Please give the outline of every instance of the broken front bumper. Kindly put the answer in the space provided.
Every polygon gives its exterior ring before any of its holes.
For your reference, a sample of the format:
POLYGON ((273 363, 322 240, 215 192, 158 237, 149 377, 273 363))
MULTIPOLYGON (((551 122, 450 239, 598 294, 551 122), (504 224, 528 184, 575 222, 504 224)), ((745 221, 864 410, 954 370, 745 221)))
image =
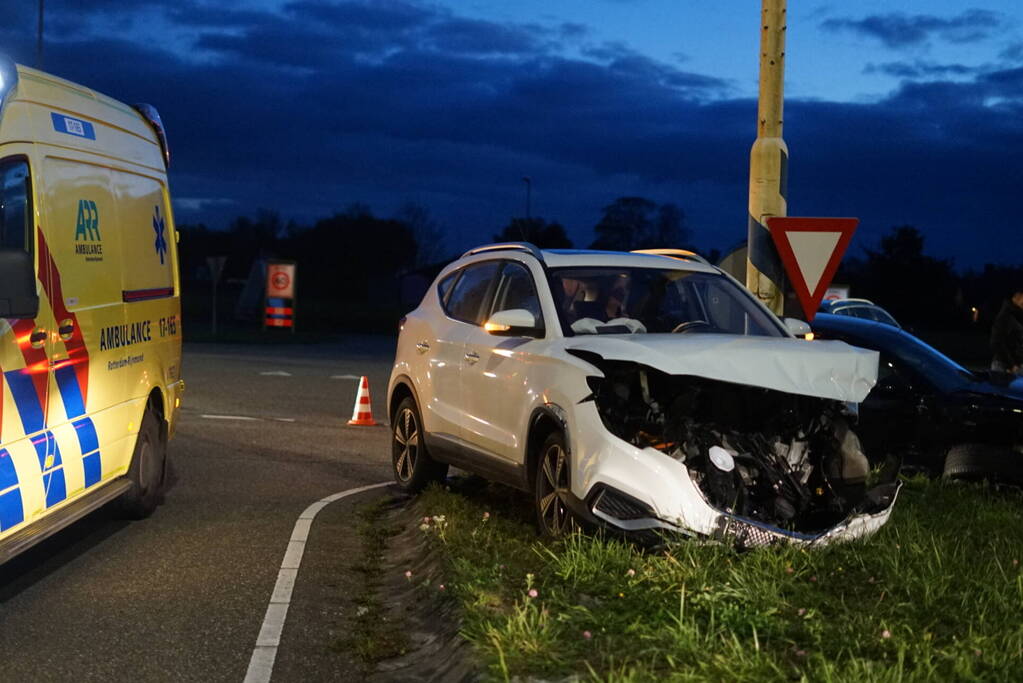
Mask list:
POLYGON ((755 547, 780 543, 810 546, 850 540, 872 534, 888 521, 901 485, 898 481, 881 485, 869 492, 872 504, 869 512, 853 513, 831 528, 815 533, 801 533, 725 512, 711 505, 694 481, 683 463, 653 448, 637 448, 609 433, 604 427, 593 403, 576 404, 573 439, 570 445, 574 469, 571 486, 573 497, 571 507, 589 521, 627 532, 658 530, 732 543, 740 547, 755 547))

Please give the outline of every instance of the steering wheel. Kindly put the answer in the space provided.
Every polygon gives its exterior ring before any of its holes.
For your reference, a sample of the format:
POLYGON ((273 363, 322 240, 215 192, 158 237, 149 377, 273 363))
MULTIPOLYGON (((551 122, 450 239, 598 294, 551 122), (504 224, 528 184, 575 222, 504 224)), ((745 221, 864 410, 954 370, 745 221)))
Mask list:
POLYGON ((700 327, 710 327, 710 324, 704 320, 691 320, 678 324, 672 331, 672 333, 685 333, 700 327))

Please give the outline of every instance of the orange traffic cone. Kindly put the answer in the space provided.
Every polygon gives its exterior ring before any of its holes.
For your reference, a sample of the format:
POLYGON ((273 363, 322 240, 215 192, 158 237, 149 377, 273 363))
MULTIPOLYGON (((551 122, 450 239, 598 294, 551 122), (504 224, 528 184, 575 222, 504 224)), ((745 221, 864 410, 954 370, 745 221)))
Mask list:
POLYGON ((369 386, 367 376, 362 376, 360 382, 354 407, 352 419, 348 421, 348 425, 361 426, 374 426, 378 424, 373 418, 371 408, 369 386))

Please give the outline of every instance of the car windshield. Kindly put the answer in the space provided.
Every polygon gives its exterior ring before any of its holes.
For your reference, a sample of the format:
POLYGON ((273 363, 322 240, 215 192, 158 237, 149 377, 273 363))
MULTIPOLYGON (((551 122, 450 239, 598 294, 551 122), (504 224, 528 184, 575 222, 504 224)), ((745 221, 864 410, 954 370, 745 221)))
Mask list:
POLYGON ((710 333, 785 337, 783 330, 742 289, 720 274, 663 268, 565 267, 550 270, 551 287, 565 334, 684 333, 710 333))

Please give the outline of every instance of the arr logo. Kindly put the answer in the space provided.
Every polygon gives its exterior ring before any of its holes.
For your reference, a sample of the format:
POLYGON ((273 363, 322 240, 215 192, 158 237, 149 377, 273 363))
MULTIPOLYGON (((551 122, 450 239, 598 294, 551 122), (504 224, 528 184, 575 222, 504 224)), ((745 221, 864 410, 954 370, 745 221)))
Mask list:
POLYGON ((84 261, 95 262, 103 261, 103 249, 99 227, 99 212, 96 204, 93 200, 79 199, 75 235, 75 254, 86 256, 84 261))
POLYGON ((94 201, 81 199, 78 204, 78 210, 76 226, 75 241, 100 241, 99 222, 99 214, 98 209, 94 201))

